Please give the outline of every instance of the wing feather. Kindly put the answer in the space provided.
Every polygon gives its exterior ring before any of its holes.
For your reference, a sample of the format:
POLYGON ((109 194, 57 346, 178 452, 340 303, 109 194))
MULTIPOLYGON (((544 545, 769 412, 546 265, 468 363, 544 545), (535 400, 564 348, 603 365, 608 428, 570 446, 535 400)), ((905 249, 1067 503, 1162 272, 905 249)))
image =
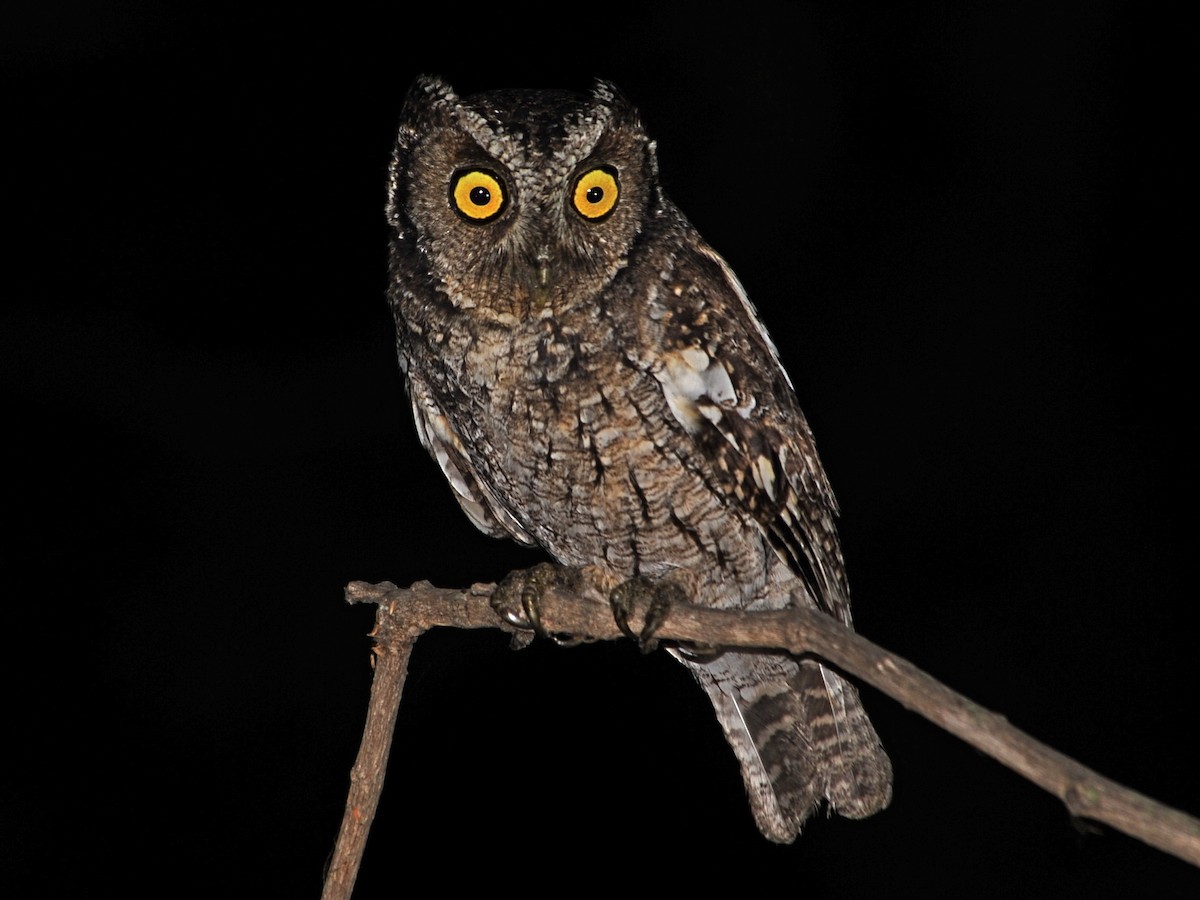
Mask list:
POLYGON ((410 379, 409 386, 414 416, 420 441, 439 466, 450 485, 457 501, 475 526, 484 533, 497 538, 509 537, 525 545, 535 545, 535 541, 483 480, 477 478, 465 447, 453 430, 448 419, 424 385, 418 379, 410 379))
POLYGON ((665 307, 652 318, 662 322, 661 355, 651 366, 673 416, 692 435, 713 464, 719 484, 733 504, 746 511, 790 569, 803 580, 819 606, 849 623, 848 591, 836 528, 837 504, 816 451, 814 439, 774 345, 749 298, 728 264, 705 244, 697 243, 675 257, 668 275, 672 287, 655 301, 665 307))

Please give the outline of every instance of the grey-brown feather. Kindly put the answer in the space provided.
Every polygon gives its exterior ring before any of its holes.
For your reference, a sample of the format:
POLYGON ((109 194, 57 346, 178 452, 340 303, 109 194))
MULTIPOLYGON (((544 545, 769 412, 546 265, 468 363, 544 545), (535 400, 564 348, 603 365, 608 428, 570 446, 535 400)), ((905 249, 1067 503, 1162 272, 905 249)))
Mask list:
MULTIPOLYGON (((725 608, 776 608, 804 602, 851 624, 847 583, 834 520, 837 508, 808 427, 770 338, 733 273, 664 195, 658 183, 655 150, 632 107, 607 83, 597 82, 590 93, 501 91, 461 98, 439 78, 422 78, 408 94, 394 155, 387 211, 392 230, 389 295, 397 323, 398 349, 420 435, 470 519, 486 533, 539 544, 564 564, 597 566, 617 580, 635 575, 678 579, 696 602, 725 608), (469 166, 495 173, 508 201, 501 214, 481 225, 451 208, 451 178, 469 166), (579 175, 601 164, 617 174, 620 196, 608 216, 592 222, 574 211, 571 191, 579 175)), ((825 666, 778 655, 726 653, 711 661, 684 660, 708 693, 740 764, 758 826, 771 840, 790 841, 821 801, 847 816, 863 816, 887 806, 891 788, 891 766, 852 686, 825 666)))

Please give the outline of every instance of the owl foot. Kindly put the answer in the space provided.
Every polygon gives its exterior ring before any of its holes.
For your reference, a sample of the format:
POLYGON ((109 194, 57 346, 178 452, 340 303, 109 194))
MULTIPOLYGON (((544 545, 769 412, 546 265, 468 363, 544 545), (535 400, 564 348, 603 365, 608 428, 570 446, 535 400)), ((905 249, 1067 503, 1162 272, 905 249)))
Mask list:
POLYGON ((502 619, 522 631, 514 634, 512 644, 514 649, 520 649, 528 645, 534 637, 549 637, 559 644, 569 646, 581 643, 583 639, 567 635, 549 633, 542 624, 540 604, 546 590, 558 587, 577 593, 582 581, 580 570, 574 567, 540 563, 528 569, 512 571, 499 582, 490 599, 491 607, 502 619))
POLYGON ((618 585, 610 592, 609 599, 615 621, 622 632, 637 641, 642 653, 650 653, 657 649, 658 641, 654 636, 666 619, 672 604, 687 602, 687 597, 682 587, 672 580, 655 581, 641 576, 636 576, 618 585), (630 615, 642 605, 646 609, 642 630, 636 635, 629 626, 630 615))

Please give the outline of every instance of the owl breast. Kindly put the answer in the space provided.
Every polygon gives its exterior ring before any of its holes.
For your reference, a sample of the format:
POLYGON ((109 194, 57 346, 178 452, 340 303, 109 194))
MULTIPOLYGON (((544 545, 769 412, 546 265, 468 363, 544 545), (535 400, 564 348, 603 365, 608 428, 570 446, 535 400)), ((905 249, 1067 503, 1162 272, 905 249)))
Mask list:
POLYGON ((637 361, 636 334, 625 333, 630 324, 586 304, 572 311, 547 312, 540 320, 508 328, 467 313, 449 322, 443 338, 424 350, 436 353, 440 366, 420 368, 445 371, 445 381, 433 389, 438 396, 459 395, 455 402, 441 405, 467 458, 467 464, 496 520, 514 519, 522 531, 561 562, 572 565, 600 565, 623 578, 635 575, 658 577, 678 572, 707 572, 704 601, 717 605, 743 605, 764 586, 770 553, 762 537, 722 501, 720 492, 713 490, 709 464, 681 434, 667 407, 662 385, 637 361), (446 359, 449 346, 461 350, 455 361, 446 359))

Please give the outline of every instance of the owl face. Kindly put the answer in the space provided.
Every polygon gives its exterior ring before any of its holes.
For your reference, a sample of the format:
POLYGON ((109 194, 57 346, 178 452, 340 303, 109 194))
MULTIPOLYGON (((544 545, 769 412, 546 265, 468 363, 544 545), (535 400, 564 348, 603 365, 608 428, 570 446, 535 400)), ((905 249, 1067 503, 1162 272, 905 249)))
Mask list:
POLYGON ((598 81, 591 93, 498 91, 459 98, 448 84, 436 78, 421 78, 406 99, 391 175, 388 215, 401 244, 408 244, 422 257, 422 267, 455 306, 518 320, 548 309, 561 310, 586 301, 609 283, 627 262, 629 250, 656 195, 654 147, 642 130, 635 111, 611 86, 598 81))

